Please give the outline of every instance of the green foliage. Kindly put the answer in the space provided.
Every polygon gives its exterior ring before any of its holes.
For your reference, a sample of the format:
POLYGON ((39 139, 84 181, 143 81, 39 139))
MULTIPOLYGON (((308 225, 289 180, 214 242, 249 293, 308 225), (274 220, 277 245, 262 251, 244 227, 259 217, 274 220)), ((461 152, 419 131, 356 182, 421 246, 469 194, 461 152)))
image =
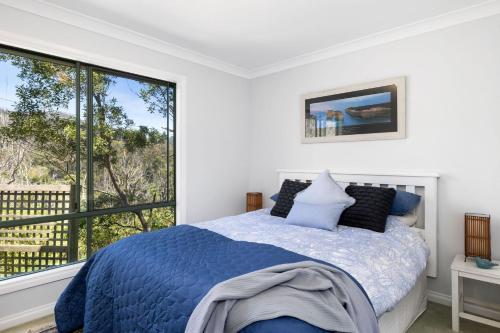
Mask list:
POLYGON ((158 113, 166 118, 173 115, 173 106, 174 100, 173 95, 173 91, 172 87, 155 84, 148 84, 139 93, 140 97, 148 104, 148 111, 151 113, 158 113))
POLYGON ((68 169, 68 164, 75 165, 75 120, 61 113, 60 109, 66 109, 74 95, 74 82, 75 72, 74 68, 45 61, 12 55, 3 54, 0 60, 7 61, 20 69, 18 76, 21 82, 16 88, 17 100, 14 111, 9 114, 10 122, 9 126, 0 127, 0 137, 7 141, 14 142, 21 142, 38 156, 37 163, 50 169, 55 177, 60 178, 67 176, 74 180, 74 175, 64 170, 68 169))
MULTIPOLYGON (((92 231, 92 240, 91 247, 93 252, 126 237, 142 232, 140 224, 137 220, 136 214, 132 213, 123 213, 97 217, 93 219, 93 224, 99 227, 94 227, 92 231)), ((174 226, 175 217, 174 208, 160 208, 144 211, 143 214, 151 224, 151 230, 157 230, 162 228, 174 226)), ((86 258, 86 221, 82 220, 80 224, 80 231, 79 254, 79 258, 86 258)))

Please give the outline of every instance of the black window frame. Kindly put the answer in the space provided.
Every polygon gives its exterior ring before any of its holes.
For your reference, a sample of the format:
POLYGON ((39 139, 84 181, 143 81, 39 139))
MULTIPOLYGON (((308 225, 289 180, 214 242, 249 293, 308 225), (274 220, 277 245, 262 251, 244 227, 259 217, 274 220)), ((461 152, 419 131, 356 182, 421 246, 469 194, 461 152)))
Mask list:
MULTIPOLYGON (((176 179, 177 175, 177 116, 177 87, 176 83, 172 82, 92 64, 6 45, 0 43, 0 51, 20 56, 72 66, 76 69, 75 92, 76 142, 79 143, 81 139, 81 122, 82 118, 80 101, 81 89, 80 74, 82 70, 87 71, 87 100, 92 100, 92 74, 94 70, 121 77, 149 83, 162 85, 173 89, 173 134, 172 141, 173 170, 166 173, 172 172, 173 182, 173 188, 168 190, 172 194, 172 200, 138 204, 109 208, 95 208, 91 199, 93 195, 94 185, 91 177, 87 176, 87 209, 82 210, 79 190, 76 191, 75 212, 64 214, 22 218, 22 219, 4 221, 0 223, 0 229, 67 220, 87 219, 87 235, 86 242, 88 259, 92 254, 92 226, 94 217, 124 213, 132 213, 159 208, 171 208, 173 213, 174 225, 177 221, 176 207, 177 189, 176 179)), ((87 175, 93 175, 93 148, 92 135, 87 135, 86 146, 87 175)), ((76 144, 76 187, 80 189, 82 152, 80 148, 81 144, 76 144)), ((93 134, 93 103, 87 103, 87 133, 93 134)), ((50 267, 55 268, 81 262, 87 259, 76 260, 66 264, 50 267)), ((35 273, 39 271, 17 274, 6 278, 12 278, 26 274, 35 273)), ((170 123, 169 115, 166 123, 170 123)), ((170 158, 167 151, 167 160, 170 158)))

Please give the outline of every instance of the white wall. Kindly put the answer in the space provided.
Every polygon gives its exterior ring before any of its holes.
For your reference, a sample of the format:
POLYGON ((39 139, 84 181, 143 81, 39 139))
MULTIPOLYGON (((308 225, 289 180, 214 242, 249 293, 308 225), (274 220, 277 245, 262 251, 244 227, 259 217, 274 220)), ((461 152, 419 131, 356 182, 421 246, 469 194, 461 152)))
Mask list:
MULTIPOLYGON (((244 212, 244 194, 248 187, 249 113, 249 81, 241 78, 163 54, 50 20, 0 5, 0 35, 12 33, 42 43, 56 44, 65 49, 79 51, 113 59, 121 63, 126 62, 143 66, 184 76, 186 81, 186 106, 178 111, 185 114, 185 166, 187 219, 187 223, 244 212)), ((19 306, 29 304, 33 307, 55 301, 62 287, 61 282, 14 295, 0 296, 0 323, 2 318, 21 311, 19 306), (17 307, 5 306, 16 300, 17 307), (22 295, 32 295, 29 299, 22 295)))
MULTIPOLYGON (((263 191, 266 197, 277 191, 277 177, 275 170, 279 168, 318 169, 409 170, 438 171, 441 175, 438 188, 439 194, 439 278, 429 280, 429 289, 450 295, 450 277, 449 266, 455 253, 463 253, 463 213, 468 211, 490 213, 492 218, 493 255, 500 257, 500 225, 500 108, 500 15, 477 21, 364 50, 252 80, 251 86, 252 142, 249 189, 253 191, 263 191), (403 75, 407 77, 407 138, 403 140, 340 143, 300 144, 300 94, 403 75)), ((466 285, 466 293, 476 297, 480 289, 466 285)), ((481 295, 491 299, 488 294, 498 294, 498 290, 484 288, 481 295)))

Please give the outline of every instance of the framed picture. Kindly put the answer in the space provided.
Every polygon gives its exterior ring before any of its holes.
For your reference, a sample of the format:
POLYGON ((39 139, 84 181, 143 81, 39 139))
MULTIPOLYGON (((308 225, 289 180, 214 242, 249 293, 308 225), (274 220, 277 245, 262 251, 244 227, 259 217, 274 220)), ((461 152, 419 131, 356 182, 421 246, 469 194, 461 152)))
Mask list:
POLYGON ((390 79, 304 95, 302 99, 301 114, 302 143, 312 143, 350 141, 395 139, 405 138, 405 77, 399 77, 390 79))

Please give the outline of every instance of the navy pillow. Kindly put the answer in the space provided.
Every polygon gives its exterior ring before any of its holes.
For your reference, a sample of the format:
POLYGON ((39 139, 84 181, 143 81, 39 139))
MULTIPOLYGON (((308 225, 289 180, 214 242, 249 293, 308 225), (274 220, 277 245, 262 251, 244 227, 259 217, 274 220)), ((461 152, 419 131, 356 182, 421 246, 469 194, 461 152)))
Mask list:
POLYGON ((280 190, 278 199, 271 211, 269 215, 276 216, 286 218, 292 207, 294 203, 294 199, 297 193, 306 189, 310 184, 296 181, 288 180, 288 179, 284 181, 280 190))
POLYGON ((277 202, 279 197, 279 193, 276 193, 269 198, 275 202, 277 202))
POLYGON ((397 191, 391 188, 386 188, 366 186, 360 186, 350 185, 345 190, 345 192, 356 200, 355 204, 344 210, 341 216, 338 224, 354 227, 361 228, 383 233, 385 230, 386 222, 397 191))
POLYGON ((411 212, 419 205, 421 198, 419 195, 413 193, 401 191, 396 191, 396 195, 393 202, 391 209, 390 215, 394 215, 401 216, 405 215, 411 212))

